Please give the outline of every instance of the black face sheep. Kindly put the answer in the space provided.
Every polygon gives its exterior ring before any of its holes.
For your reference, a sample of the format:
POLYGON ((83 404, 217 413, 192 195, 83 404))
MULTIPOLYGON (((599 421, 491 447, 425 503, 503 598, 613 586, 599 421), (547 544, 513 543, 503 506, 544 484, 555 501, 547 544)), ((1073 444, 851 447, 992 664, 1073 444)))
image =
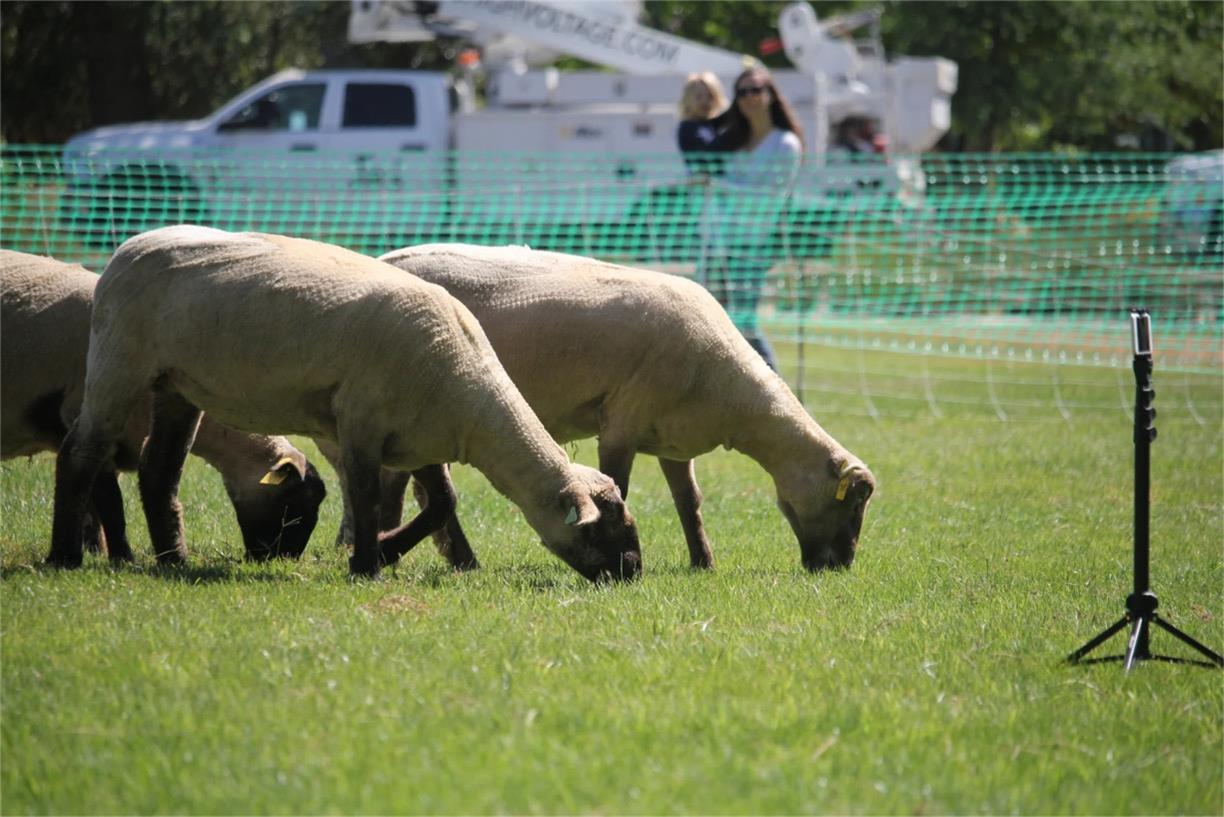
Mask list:
MULTIPOLYGON (((4 459, 58 449, 80 408, 84 389, 91 309, 98 276, 80 266, 29 254, 0 249, 0 454, 4 459)), ((318 508, 327 492, 314 466, 283 437, 268 437, 237 432, 204 418, 191 450, 219 471, 235 510, 248 558, 260 560, 275 556, 300 557, 317 522, 318 508)), ((149 423, 150 397, 138 401, 116 444, 115 455, 94 484, 91 499, 93 518, 88 543, 95 548, 104 541, 110 557, 115 561, 132 559, 125 531, 121 497, 114 469, 135 470, 149 423)), ((79 562, 79 550, 65 555, 70 564, 79 562)))
MULTIPOLYGON (((597 435, 600 465, 626 496, 635 452, 656 454, 674 499, 694 566, 712 567, 713 559, 700 512, 701 497, 694 475, 693 458, 721 445, 753 457, 774 479, 778 505, 798 539, 805 568, 848 567, 854 559, 865 509, 876 483, 869 469, 814 422, 786 385, 740 335, 719 304, 701 286, 678 277, 603 263, 592 259, 516 247, 490 248, 465 245, 427 245, 388 253, 381 260, 445 288, 476 315, 506 369, 549 432, 560 442, 597 435)), ((458 526, 448 524, 452 540, 462 539, 458 526)), ((463 552, 467 545, 450 543, 451 552, 463 552)))
POLYGON ((94 475, 108 458, 133 406, 150 390, 154 391, 151 430, 139 467, 142 497, 153 541, 160 551, 182 548, 181 512, 176 499, 178 477, 202 410, 226 425, 254 433, 299 434, 339 444, 344 491, 353 513, 355 545, 349 568, 356 574, 377 575, 385 548, 393 552, 419 539, 453 512, 452 494, 439 493, 416 521, 379 537, 379 466, 440 475, 443 462, 470 462, 519 507, 548 548, 589 579, 635 577, 641 568, 636 528, 613 481, 593 469, 570 463, 519 394, 470 312, 439 287, 417 280, 373 259, 327 244, 278 236, 178 225, 138 235, 120 246, 100 279, 95 298, 83 405, 58 457, 52 561, 71 549, 94 475))

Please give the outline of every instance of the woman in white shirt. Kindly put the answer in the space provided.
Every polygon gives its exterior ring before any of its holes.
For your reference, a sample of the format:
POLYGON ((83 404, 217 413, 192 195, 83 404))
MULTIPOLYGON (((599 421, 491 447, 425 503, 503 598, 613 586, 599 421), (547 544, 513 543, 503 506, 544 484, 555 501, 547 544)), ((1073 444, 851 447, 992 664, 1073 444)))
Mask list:
POLYGON ((743 72, 734 83, 735 102, 725 116, 726 125, 718 140, 719 149, 729 151, 724 178, 716 199, 717 215, 710 222, 715 231, 709 242, 700 277, 728 311, 734 323, 773 369, 778 370, 774 354, 759 328, 756 311, 765 277, 772 263, 769 251, 774 229, 796 177, 803 150, 802 132, 790 107, 774 85, 768 71, 759 65, 743 72))

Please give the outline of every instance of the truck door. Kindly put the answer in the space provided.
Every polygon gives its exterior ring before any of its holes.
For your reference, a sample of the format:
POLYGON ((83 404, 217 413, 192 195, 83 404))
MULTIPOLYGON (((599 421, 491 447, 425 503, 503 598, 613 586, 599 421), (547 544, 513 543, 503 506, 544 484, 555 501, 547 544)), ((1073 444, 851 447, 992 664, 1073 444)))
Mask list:
POLYGON ((327 87, 326 81, 313 80, 279 85, 263 93, 217 124, 215 144, 219 157, 214 166, 217 195, 213 210, 226 207, 235 223, 250 222, 269 229, 298 230, 316 217, 321 198, 322 188, 328 186, 320 167, 322 143, 321 123, 327 87))
POLYGON ((350 159, 345 195, 366 232, 422 238, 446 219, 446 146, 447 110, 435 110, 438 100, 434 98, 444 88, 388 77, 345 80, 340 130, 344 135, 345 153, 350 159))
POLYGON ((247 104, 237 112, 218 124, 216 134, 233 148, 264 149, 282 149, 305 152, 315 151, 319 148, 318 135, 326 86, 325 82, 312 81, 286 84, 273 88, 247 104))

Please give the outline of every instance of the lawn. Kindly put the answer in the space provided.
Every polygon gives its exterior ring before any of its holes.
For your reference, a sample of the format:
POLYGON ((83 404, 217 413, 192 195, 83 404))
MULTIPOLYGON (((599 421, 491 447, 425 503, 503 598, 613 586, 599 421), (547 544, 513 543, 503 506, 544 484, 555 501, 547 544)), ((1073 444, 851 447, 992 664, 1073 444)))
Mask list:
MULTIPOLYGON (((646 574, 634 585, 594 589, 544 550, 516 510, 470 468, 456 469, 463 518, 484 569, 453 575, 427 544, 377 582, 351 582, 332 540, 341 510, 334 476, 315 455, 331 490, 309 550, 300 563, 244 565, 240 537, 217 475, 193 460, 182 487, 193 563, 180 571, 153 567, 132 476, 123 478, 138 565, 115 570, 92 556, 81 571, 62 572, 38 566, 50 542, 52 459, 5 462, 0 506, 2 653, 0 808, 4 813, 555 813, 582 814, 891 813, 1219 814, 1224 811, 1224 687, 1220 671, 1152 661, 1127 674, 1115 663, 1068 667, 1063 657, 1121 615, 1131 572, 1131 429, 1125 410, 1060 413, 1030 407, 1022 421, 943 389, 937 411, 904 412, 877 396, 873 417, 854 394, 861 373, 850 370, 841 397, 809 379, 808 402, 826 429, 872 466, 880 482, 852 570, 806 575, 765 473, 741 455, 718 450, 697 462, 718 569, 694 574, 665 484, 650 458, 640 456, 629 503, 640 523, 646 574)), ((1224 482, 1219 379, 1208 378, 1192 400, 1161 397, 1152 486, 1152 584, 1168 619, 1217 650, 1224 646, 1224 482)), ((1190 654, 1159 630, 1151 643, 1157 653, 1190 654)), ((1102 390, 1117 393, 1115 372, 1097 370, 1102 390)), ((1121 635, 1097 652, 1121 653, 1121 635)), ((573 451, 593 464, 592 444, 573 451)))

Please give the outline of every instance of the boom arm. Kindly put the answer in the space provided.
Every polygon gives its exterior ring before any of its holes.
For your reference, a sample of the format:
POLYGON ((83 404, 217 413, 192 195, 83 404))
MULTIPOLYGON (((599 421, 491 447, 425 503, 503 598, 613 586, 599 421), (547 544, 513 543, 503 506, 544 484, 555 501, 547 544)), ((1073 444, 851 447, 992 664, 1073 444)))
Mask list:
POLYGON ((619 10, 625 3, 564 2, 532 0, 443 0, 434 3, 396 2, 389 0, 353 0, 349 36, 352 42, 370 42, 378 40, 409 41, 428 39, 435 34, 465 36, 482 43, 507 34, 522 42, 524 48, 540 46, 635 75, 677 74, 693 71, 706 71, 733 76, 755 60, 748 56, 700 44, 637 24, 632 15, 619 10))
MULTIPOLYGON (((625 92, 633 83, 618 80, 614 95, 595 94, 593 83, 579 84, 580 90, 562 94, 555 72, 526 72, 526 64, 550 65, 558 54, 567 54, 635 76, 658 77, 708 70, 728 81, 756 60, 752 57, 704 45, 643 26, 636 22, 641 0, 438 0, 432 3, 407 0, 353 0, 349 36, 353 42, 424 40, 440 35, 461 37, 482 46, 487 67, 501 80, 491 86, 490 97, 503 107, 549 104, 565 96, 567 103, 650 101, 641 94, 652 89, 634 86, 635 99, 625 92)), ((868 9, 819 21, 809 3, 797 0, 782 8, 778 29, 786 54, 804 78, 812 119, 821 135, 812 146, 823 151, 829 125, 864 116, 878 122, 895 152, 927 151, 950 126, 950 99, 957 86, 956 64, 941 58, 903 58, 886 62, 878 35, 879 9, 868 9), (848 36, 862 26, 871 26, 874 36, 865 43, 857 43, 848 36), (821 90, 812 93, 814 79, 821 90)), ((678 95, 678 85, 646 82, 670 93, 678 95)))

